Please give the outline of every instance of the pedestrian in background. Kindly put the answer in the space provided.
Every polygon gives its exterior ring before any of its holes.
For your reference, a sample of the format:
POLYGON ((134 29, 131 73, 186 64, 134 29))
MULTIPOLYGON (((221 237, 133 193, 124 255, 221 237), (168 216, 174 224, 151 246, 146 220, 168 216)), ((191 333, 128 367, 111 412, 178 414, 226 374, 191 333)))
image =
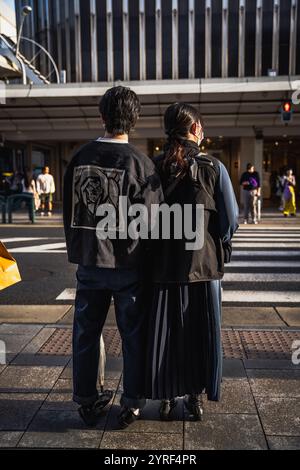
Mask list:
POLYGON ((283 195, 284 199, 284 206, 283 213, 286 218, 288 215, 295 216, 296 216, 296 198, 295 194, 296 180, 292 169, 288 169, 285 176, 284 185, 283 195))
POLYGON ((52 206, 53 194, 55 191, 55 185, 53 176, 50 173, 49 166, 44 166, 42 172, 37 178, 36 184, 41 203, 41 216, 45 216, 45 210, 47 210, 48 217, 52 215, 52 206))
POLYGON ((40 204, 40 199, 37 191, 36 182, 34 178, 28 168, 25 168, 25 171, 22 180, 22 192, 25 193, 31 193, 34 199, 34 203, 35 211, 39 210, 40 204))
POLYGON ((252 223, 257 224, 258 222, 258 215, 257 211, 258 203, 258 198, 260 197, 261 191, 260 178, 259 174, 252 163, 247 163, 247 171, 243 173, 240 180, 240 184, 242 187, 242 200, 244 209, 244 224, 247 224, 249 221, 249 213, 251 213, 252 223))

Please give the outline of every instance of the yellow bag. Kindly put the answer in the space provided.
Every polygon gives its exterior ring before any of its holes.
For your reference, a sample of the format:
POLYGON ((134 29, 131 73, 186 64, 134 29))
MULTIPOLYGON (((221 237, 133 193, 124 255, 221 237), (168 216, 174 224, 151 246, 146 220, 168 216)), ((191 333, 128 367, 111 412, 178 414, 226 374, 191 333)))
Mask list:
POLYGON ((22 280, 18 268, 17 264, 14 258, 10 255, 5 246, 1 241, 0 244, 0 290, 1 290, 22 280))

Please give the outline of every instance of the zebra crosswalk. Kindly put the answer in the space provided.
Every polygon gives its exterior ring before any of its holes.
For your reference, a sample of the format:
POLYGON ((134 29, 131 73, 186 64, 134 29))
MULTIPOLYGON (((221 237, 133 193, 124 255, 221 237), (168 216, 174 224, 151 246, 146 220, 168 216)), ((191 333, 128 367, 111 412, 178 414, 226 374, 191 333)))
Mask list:
MULTIPOLYGON (((239 229, 233 240, 233 252, 231 264, 227 265, 225 275, 222 282, 223 292, 222 298, 224 305, 239 305, 246 304, 266 306, 271 305, 300 305, 300 248, 300 228, 290 227, 280 228, 272 227, 272 229, 258 226, 239 229)), ((75 289, 65 288, 57 297, 57 301, 69 301, 75 299, 75 289)))
MULTIPOLYGON (((300 225, 290 225, 280 223, 271 227, 266 225, 241 226, 233 240, 233 253, 231 263, 226 265, 224 277, 222 283, 224 305, 250 305, 269 306, 273 305, 300 306, 300 225)), ((20 261, 21 267, 29 265, 34 256, 40 257, 40 263, 50 263, 52 267, 51 257, 58 257, 60 266, 64 265, 68 276, 65 287, 61 281, 61 277, 55 281, 55 276, 51 278, 50 283, 52 291, 51 297, 58 302, 72 302, 75 298, 75 278, 72 267, 67 263, 65 240, 60 232, 55 237, 45 232, 45 236, 7 236, 3 240, 10 252, 20 261)), ((17 288, 21 290, 24 286, 21 282, 17 288)))
POLYGON ((252 227, 240 228, 234 237, 232 261, 227 267, 223 282, 223 303, 234 305, 249 304, 272 305, 287 304, 291 305, 300 304, 300 249, 300 228, 286 226, 268 228, 259 226, 252 227))

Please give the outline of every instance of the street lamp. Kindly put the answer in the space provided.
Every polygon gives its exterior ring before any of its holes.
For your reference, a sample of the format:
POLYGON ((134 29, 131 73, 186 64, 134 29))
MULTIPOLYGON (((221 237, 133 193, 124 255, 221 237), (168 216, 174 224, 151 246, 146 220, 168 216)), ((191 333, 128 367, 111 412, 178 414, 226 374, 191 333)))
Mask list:
POLYGON ((23 6, 22 11, 22 17, 18 34, 16 49, 16 56, 20 55, 19 54, 20 38, 21 40, 22 31, 25 19, 25 17, 29 15, 32 11, 32 9, 31 7, 27 5, 28 6, 23 6))

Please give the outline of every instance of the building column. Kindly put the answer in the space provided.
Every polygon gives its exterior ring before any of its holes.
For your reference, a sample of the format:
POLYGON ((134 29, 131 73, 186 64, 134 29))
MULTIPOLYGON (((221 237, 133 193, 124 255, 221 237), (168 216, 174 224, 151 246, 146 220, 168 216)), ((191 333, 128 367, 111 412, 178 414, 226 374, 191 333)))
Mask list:
POLYGON ((255 167, 259 174, 261 179, 261 185, 263 180, 263 139, 257 139, 254 137, 241 137, 240 141, 239 164, 239 178, 244 171, 246 171, 246 167, 248 163, 252 163, 255 167))

